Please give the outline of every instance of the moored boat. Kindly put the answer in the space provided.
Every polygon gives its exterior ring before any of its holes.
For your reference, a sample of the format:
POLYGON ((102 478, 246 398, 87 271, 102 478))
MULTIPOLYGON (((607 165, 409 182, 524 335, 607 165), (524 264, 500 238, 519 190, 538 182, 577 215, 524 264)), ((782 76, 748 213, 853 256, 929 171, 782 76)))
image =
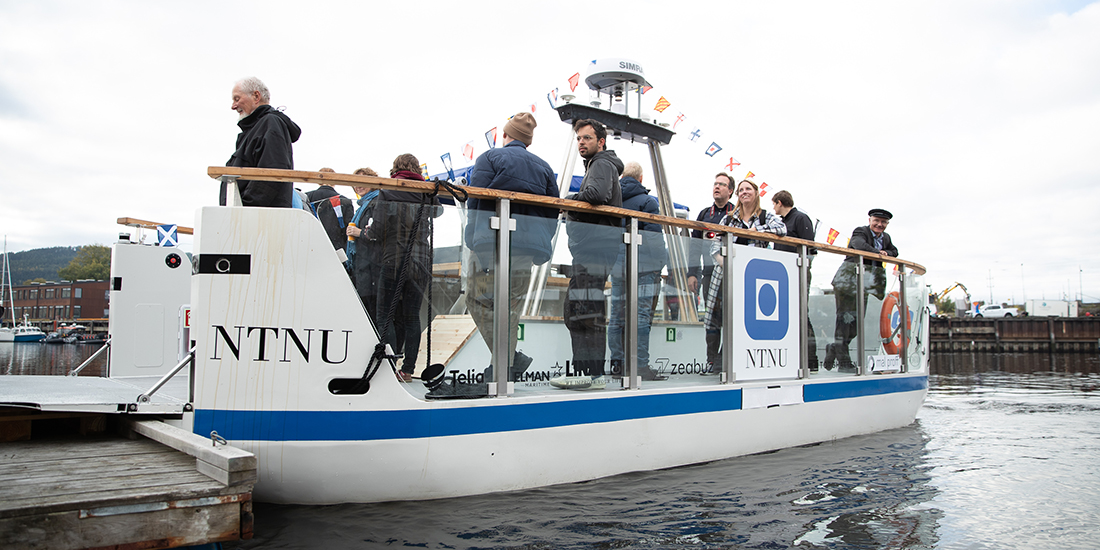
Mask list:
MULTIPOLYGON (((827 281, 845 257, 876 258, 868 253, 715 225, 556 198, 418 181, 300 171, 212 167, 207 172, 230 183, 229 207, 203 207, 197 214, 187 328, 179 340, 194 343, 191 367, 171 382, 188 405, 171 410, 172 421, 194 432, 255 453, 259 461, 258 500, 315 504, 444 498, 588 480, 627 472, 675 467, 873 432, 911 424, 927 392, 927 294, 921 265, 897 259, 898 271, 876 273, 885 283, 881 295, 859 292, 853 367, 848 371, 815 368, 817 351, 830 346, 836 315, 831 296, 812 289, 809 280, 827 281), (425 326, 413 383, 405 383, 397 372, 399 356, 380 342, 391 319, 379 308, 369 312, 319 221, 304 210, 241 207, 233 180, 239 177, 253 182, 286 181, 365 186, 460 199, 437 217, 428 201, 384 204, 399 219, 414 221, 433 257, 420 315, 425 326), (525 204, 623 218, 624 227, 567 222, 557 232, 601 232, 599 255, 622 258, 622 271, 593 287, 600 297, 622 296, 625 360, 618 367, 605 360, 607 378, 580 391, 553 387, 550 382, 577 373, 563 307, 570 278, 569 251, 561 237, 551 260, 533 267, 518 319, 510 319, 508 307, 493 307, 492 350, 467 311, 472 261, 460 238, 469 222, 460 200, 467 196, 495 205, 495 219, 472 229, 492 235, 491 288, 507 295, 513 255, 509 234, 527 230, 535 221, 513 212, 512 205, 525 204), (708 335, 684 278, 691 251, 713 249, 723 262, 720 334, 708 335), (653 300, 639 300, 639 246, 658 237, 669 249, 648 344, 649 365, 638 364, 638 308, 654 307, 653 300), (518 320, 517 351, 531 359, 521 372, 489 365, 513 365, 508 330, 518 320), (797 253, 734 245, 736 236, 795 246, 797 253), (707 336, 720 338, 724 350, 718 365, 707 365, 707 336), (660 224, 660 235, 639 234, 638 220, 660 224), (431 399, 443 383, 460 399, 431 399), (662 380, 642 380, 643 367, 655 370, 662 380), (683 233, 696 228, 712 238, 694 239, 683 233), (813 266, 807 257, 811 246, 820 252, 813 266)), ((593 117, 623 138, 648 145, 663 213, 673 211, 659 151, 673 133, 623 113, 567 103, 557 109, 563 122, 593 117)), ((624 79, 593 82, 630 93, 643 87, 645 79, 628 73, 624 79)), ((577 156, 574 147, 558 182, 564 190, 577 156)), ((112 325, 125 318, 120 301, 112 294, 112 325)), ((855 260, 859 290, 864 291, 864 262, 855 260)), ((145 302, 137 301, 134 314, 154 318, 145 302)), ((161 318, 175 317, 171 307, 161 307, 161 318)), ((165 251, 152 263, 163 269, 165 251)), ((112 339, 128 334, 112 327, 112 339)), ((164 380, 141 397, 154 395, 164 380)), ((133 410, 149 406, 138 398, 133 410)))

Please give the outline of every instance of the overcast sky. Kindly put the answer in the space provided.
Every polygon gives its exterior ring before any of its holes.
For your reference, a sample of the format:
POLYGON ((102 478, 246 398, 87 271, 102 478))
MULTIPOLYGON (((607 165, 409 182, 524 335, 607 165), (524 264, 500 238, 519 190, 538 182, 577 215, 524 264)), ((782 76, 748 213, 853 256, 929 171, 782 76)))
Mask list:
MULTIPOLYGON (((217 183, 206 176, 206 167, 227 162, 238 130, 230 104, 230 88, 239 77, 258 75, 304 133, 294 149, 297 169, 315 170, 326 165, 346 174, 364 165, 384 173, 399 153, 412 152, 438 172, 440 155, 449 151, 461 167, 460 148, 472 140, 479 155, 487 148, 482 134, 514 113, 537 104, 534 151, 558 169, 570 144, 569 128, 550 109, 545 96, 594 59, 625 58, 638 62, 655 88, 645 95, 646 109, 660 121, 686 116, 664 153, 674 200, 697 210, 710 204, 711 177, 736 156, 738 178, 750 169, 773 190, 789 189, 798 205, 820 221, 818 241, 832 226, 846 239, 875 206, 895 213, 889 231, 904 258, 926 265, 934 291, 962 281, 977 299, 1002 301, 1084 294, 1086 302, 1100 299, 1100 3, 1076 1, 784 2, 613 2, 587 3, 393 2, 72 2, 0 0, 0 228, 11 250, 114 242, 120 229, 115 218, 126 216, 192 226, 197 207, 217 203, 217 183), (660 116, 649 108, 662 95, 673 104, 660 116), (712 158, 702 152, 712 140, 724 149, 712 158), (695 127, 704 135, 698 144, 686 138, 695 127)), ((650 166, 645 148, 612 141, 620 157, 650 166)))

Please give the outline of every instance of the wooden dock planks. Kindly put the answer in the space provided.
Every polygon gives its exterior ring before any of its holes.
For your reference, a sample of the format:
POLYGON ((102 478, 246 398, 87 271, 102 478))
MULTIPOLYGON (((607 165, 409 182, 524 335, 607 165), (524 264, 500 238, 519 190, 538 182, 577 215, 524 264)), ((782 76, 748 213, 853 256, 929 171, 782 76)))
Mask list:
POLYGON ((255 457, 232 447, 214 447, 209 440, 153 420, 129 421, 135 439, 107 436, 46 439, 0 443, 0 549, 162 548, 251 538, 251 492, 255 477, 255 457), (136 434, 144 432, 165 440, 159 442, 136 434), (236 480, 231 486, 219 481, 215 477, 236 480), (199 470, 204 463, 214 476, 199 470))

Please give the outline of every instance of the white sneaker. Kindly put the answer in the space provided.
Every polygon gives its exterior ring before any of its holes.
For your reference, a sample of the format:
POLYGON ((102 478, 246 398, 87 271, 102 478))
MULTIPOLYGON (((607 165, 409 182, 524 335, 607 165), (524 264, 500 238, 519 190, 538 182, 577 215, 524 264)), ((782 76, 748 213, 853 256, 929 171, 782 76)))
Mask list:
POLYGON ((593 381, 590 376, 583 375, 579 376, 562 376, 551 379, 550 384, 555 387, 563 389, 587 389, 592 385, 593 381))

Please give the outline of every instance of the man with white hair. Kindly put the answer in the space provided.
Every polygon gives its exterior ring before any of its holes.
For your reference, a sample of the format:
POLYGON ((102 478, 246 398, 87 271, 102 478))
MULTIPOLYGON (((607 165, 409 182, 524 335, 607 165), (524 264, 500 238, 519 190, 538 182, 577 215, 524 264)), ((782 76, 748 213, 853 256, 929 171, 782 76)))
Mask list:
MULTIPOLYGON (((242 129, 237 138, 235 151, 225 166, 242 167, 293 169, 293 156, 292 145, 301 135, 301 128, 280 111, 270 106, 270 91, 258 78, 250 77, 239 81, 233 86, 231 108, 239 114, 238 126, 242 129)), ((289 182, 268 182, 236 180, 243 206, 280 207, 293 207, 293 184, 289 182)), ((223 181, 220 191, 219 204, 227 205, 227 186, 223 181)))

